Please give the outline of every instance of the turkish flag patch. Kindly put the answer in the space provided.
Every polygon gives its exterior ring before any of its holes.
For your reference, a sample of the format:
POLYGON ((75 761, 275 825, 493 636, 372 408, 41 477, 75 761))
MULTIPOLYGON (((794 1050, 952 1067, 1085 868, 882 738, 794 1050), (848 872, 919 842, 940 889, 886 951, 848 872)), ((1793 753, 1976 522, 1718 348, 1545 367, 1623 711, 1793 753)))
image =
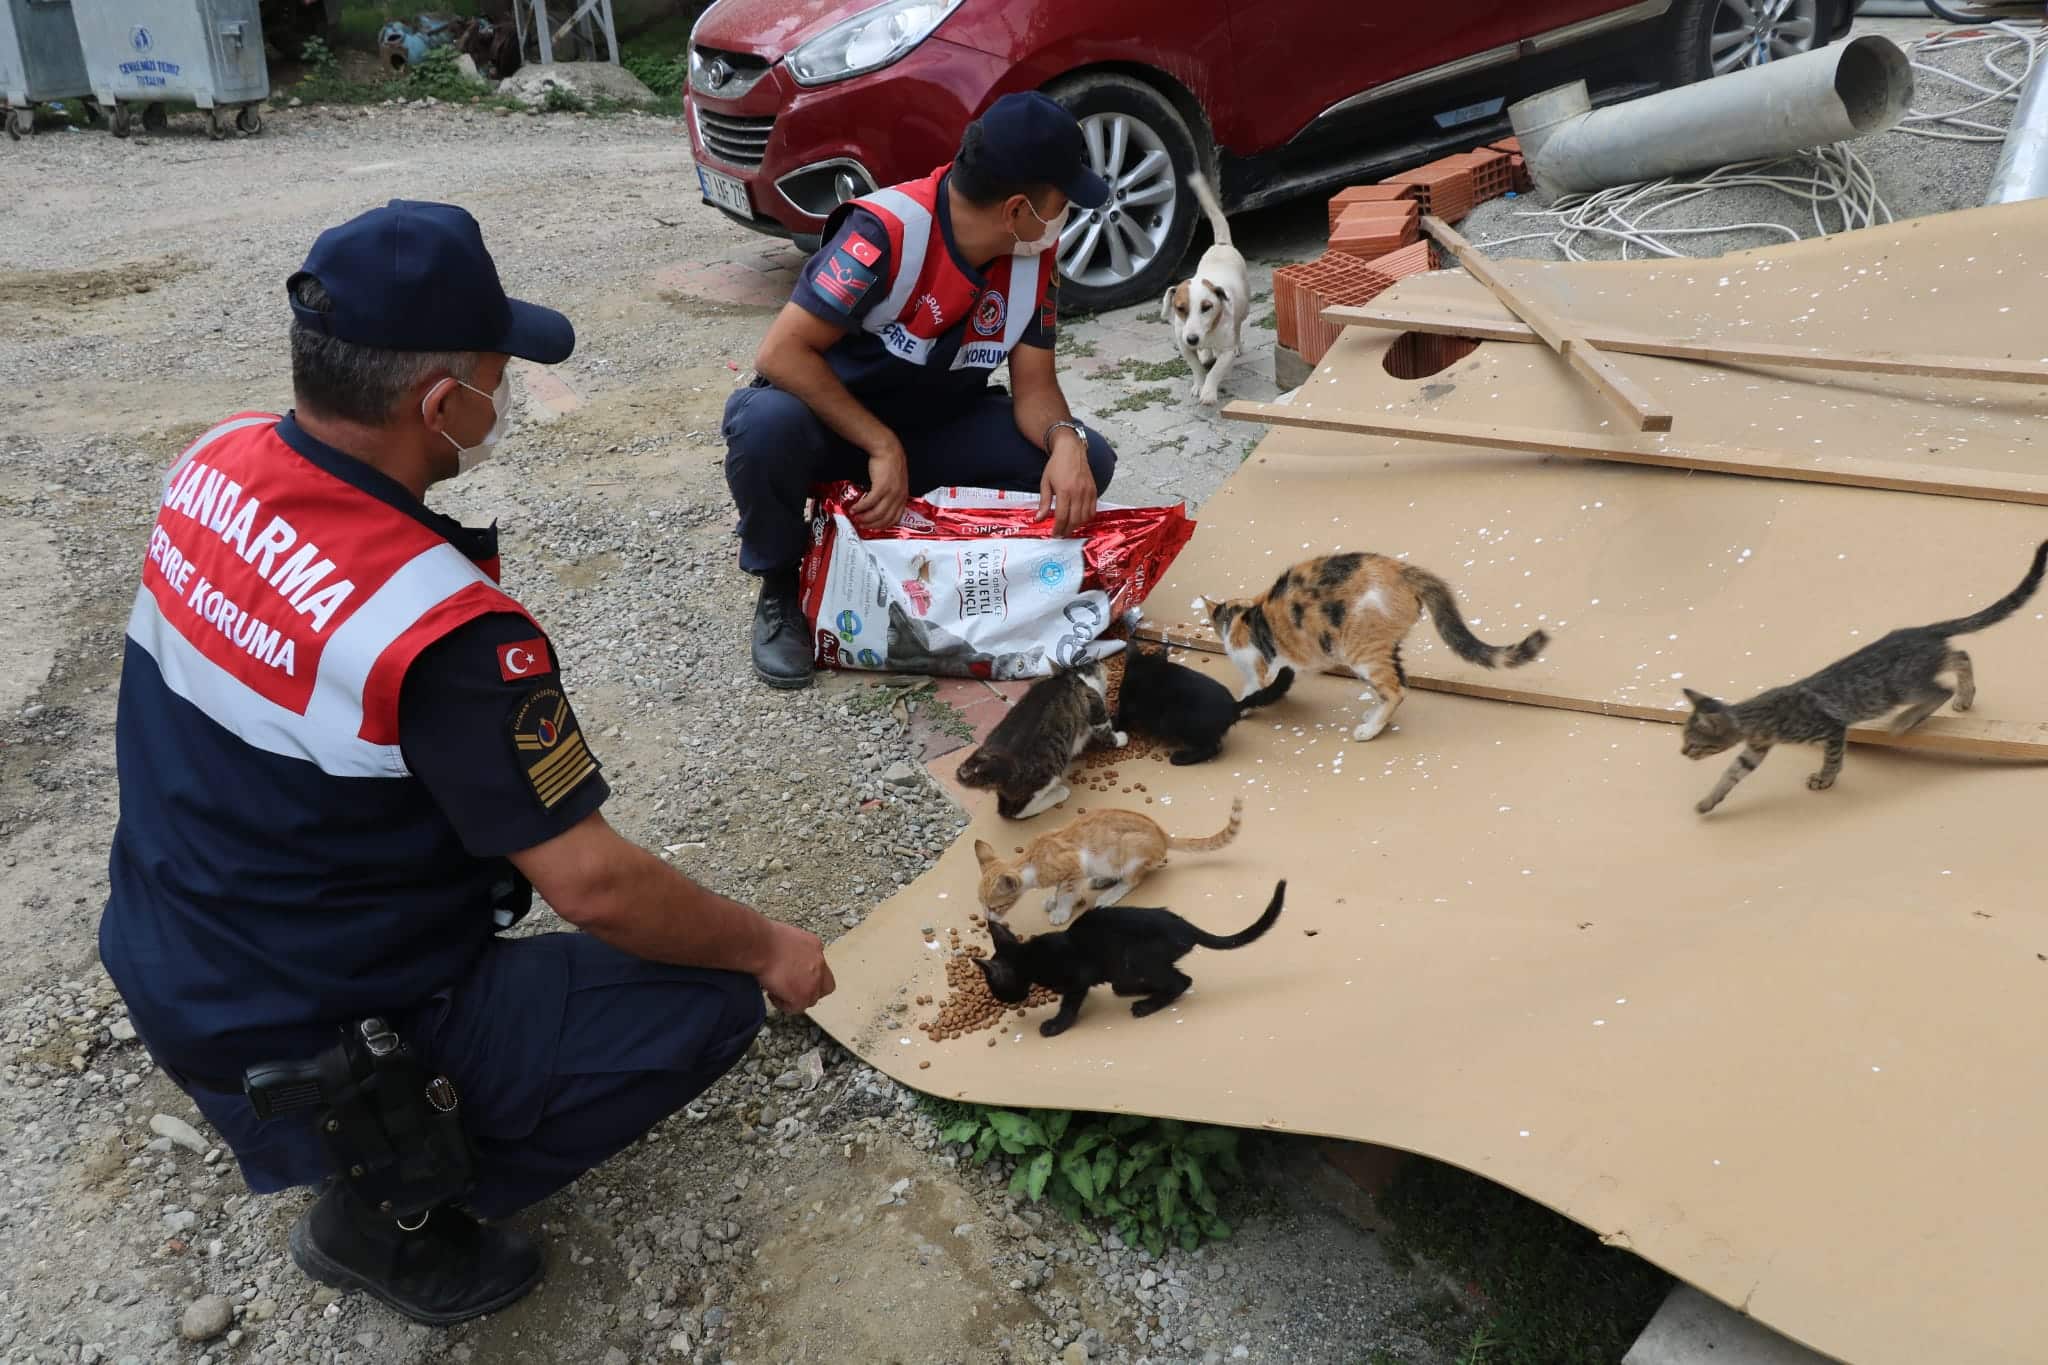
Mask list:
POLYGON ((552 673, 546 640, 540 636, 527 640, 499 646, 497 651, 502 680, 508 682, 520 681, 552 673))
POLYGON ((851 232, 843 244, 845 250, 854 260, 864 266, 873 267, 880 258, 881 253, 878 247, 858 232, 851 232))

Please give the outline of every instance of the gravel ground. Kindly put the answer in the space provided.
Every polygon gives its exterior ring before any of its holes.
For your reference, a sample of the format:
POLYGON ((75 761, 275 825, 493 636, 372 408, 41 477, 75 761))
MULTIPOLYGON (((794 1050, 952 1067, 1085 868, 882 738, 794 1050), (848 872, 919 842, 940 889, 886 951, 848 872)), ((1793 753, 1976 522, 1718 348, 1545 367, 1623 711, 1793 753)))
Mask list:
MULTIPOLYGON (((661 284, 657 272, 759 246, 698 207, 684 139, 672 120, 499 117, 463 109, 280 110, 261 138, 208 143, 196 118, 127 144, 96 134, 48 133, 0 153, 0 584, 11 622, 0 672, 0 1179, 0 1363, 99 1361, 868 1361, 1354 1362, 1377 1347, 1412 1365, 1444 1362, 1467 1319, 1430 1276, 1388 1263, 1372 1239, 1286 1185, 1242 1196, 1237 1239, 1158 1261, 1008 1204, 1002 1174, 964 1169, 903 1091, 794 1020, 776 1023, 743 1068, 619 1159, 522 1217, 550 1244, 548 1284, 507 1313, 446 1333, 416 1328, 360 1298, 315 1289, 279 1255, 302 1198, 250 1199, 216 1137, 147 1061, 95 956, 94 936, 115 797, 112 726, 123 625, 160 472, 185 439, 232 411, 288 402, 282 282, 319 228, 394 195, 460 200, 481 217, 510 289, 568 309, 582 337, 562 375, 585 406, 552 422, 528 402, 500 458, 435 496, 446 511, 503 525, 508 587, 538 612, 570 662, 567 680, 613 785, 613 822, 706 882, 831 937, 918 873, 954 838, 962 816, 920 776, 889 770, 914 754, 902 725, 846 678, 791 696, 755 686, 742 651, 752 586, 738 572, 715 435, 719 407, 750 359, 766 310, 721 304, 661 284)), ((1273 1143, 1255 1164, 1283 1169, 1301 1149, 1273 1143)), ((543 909, 522 930, 559 927, 543 909)))
MULTIPOLYGON (((509 288, 571 312, 581 344, 561 373, 585 406, 557 420, 526 403, 501 457, 435 496, 443 510, 504 527, 508 587, 538 612, 571 662, 567 680, 613 785, 612 820, 707 883, 832 937, 926 867, 962 824, 944 796, 895 765, 916 757, 902 725, 843 677, 791 696, 754 686, 742 650, 751 586, 738 572, 715 432, 724 395, 741 380, 768 310, 691 295, 659 274, 759 247, 699 207, 683 135, 674 121, 382 108, 278 111, 262 138, 210 144, 196 118, 124 144, 98 134, 48 133, 0 152, 0 594, 10 625, 0 672, 0 1323, 0 1361, 589 1361, 1218 1362, 1447 1362, 1470 1319, 1430 1276, 1389 1263, 1375 1243, 1284 1178, 1303 1148, 1266 1144, 1255 1165, 1284 1175, 1242 1197, 1231 1242, 1157 1262, 1009 1204, 1002 1175, 965 1169, 899 1088, 796 1021, 777 1022, 742 1069, 617 1160, 523 1217, 550 1245, 549 1282, 515 1309, 458 1330, 430 1333, 356 1297, 315 1290, 278 1254, 300 1198, 250 1199, 217 1141, 137 1046, 93 950, 115 794, 112 725, 122 630, 159 473, 183 441, 231 411, 288 403, 282 282, 319 229, 393 195, 462 201, 482 219, 509 288)), ((1888 136, 1860 147, 1899 217, 1977 202, 1996 150, 1888 136)), ((1249 217, 1239 240, 1312 255, 1323 212, 1313 203, 1249 217)), ((1162 447, 1140 459, 1125 447, 1135 484, 1204 494, 1162 447)), ((1467 221, 1475 241, 1527 230, 1503 201, 1467 221)), ((523 929, 558 927, 543 909, 523 929)))

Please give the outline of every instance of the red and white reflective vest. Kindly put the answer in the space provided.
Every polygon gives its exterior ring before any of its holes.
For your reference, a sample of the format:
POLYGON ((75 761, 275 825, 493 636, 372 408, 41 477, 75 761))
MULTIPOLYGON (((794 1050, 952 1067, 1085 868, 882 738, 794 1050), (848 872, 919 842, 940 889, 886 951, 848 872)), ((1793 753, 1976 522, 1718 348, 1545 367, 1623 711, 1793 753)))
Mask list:
POLYGON ((186 450, 168 473, 127 633, 155 661, 166 686, 248 747, 306 761, 333 779, 409 777, 399 746, 398 704, 405 671, 423 650, 456 627, 491 612, 529 613, 497 587, 498 561, 474 562, 425 524, 303 459, 276 434, 277 415, 245 412, 212 429, 186 450))
POLYGON ((880 190, 847 204, 871 212, 887 229, 893 274, 888 291, 861 321, 863 329, 878 336, 892 355, 915 364, 926 364, 937 341, 964 321, 967 329, 950 369, 992 369, 1002 364, 1027 331, 1036 313, 1049 310, 1053 268, 1045 256, 1004 255, 991 264, 979 285, 952 259, 938 228, 938 198, 948 166, 942 166, 924 179, 880 190))

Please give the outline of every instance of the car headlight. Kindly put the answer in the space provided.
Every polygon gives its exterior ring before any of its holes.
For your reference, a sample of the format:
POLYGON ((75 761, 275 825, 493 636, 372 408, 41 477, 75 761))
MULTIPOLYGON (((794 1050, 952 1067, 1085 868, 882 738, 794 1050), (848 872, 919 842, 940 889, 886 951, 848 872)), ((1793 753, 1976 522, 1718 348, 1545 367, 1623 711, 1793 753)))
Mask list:
POLYGON ((799 85, 818 86, 879 69, 901 58, 928 37, 960 4, 963 0, 885 0, 800 45, 785 59, 788 68, 799 85))

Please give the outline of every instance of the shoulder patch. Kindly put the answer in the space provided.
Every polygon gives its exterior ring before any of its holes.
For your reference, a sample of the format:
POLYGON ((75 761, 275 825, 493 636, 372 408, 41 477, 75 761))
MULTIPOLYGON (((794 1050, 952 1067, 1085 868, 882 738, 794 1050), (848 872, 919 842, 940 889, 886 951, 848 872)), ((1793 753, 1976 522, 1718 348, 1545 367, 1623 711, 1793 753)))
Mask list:
POLYGON ((584 741, 565 695, 558 687, 537 687, 514 709, 511 724, 513 748, 542 806, 552 809, 598 768, 584 741))
POLYGON ((846 252, 856 262, 864 266, 873 267, 879 260, 881 253, 880 248, 861 233, 856 231, 849 234, 843 245, 846 252))
POLYGON ((508 682, 537 677, 553 672, 546 640, 540 636, 514 643, 498 646, 497 657, 502 680, 508 682))
POLYGON ((850 313, 876 281, 876 273, 849 254, 850 242, 831 251, 810 274, 810 283, 816 292, 840 311, 850 313))

